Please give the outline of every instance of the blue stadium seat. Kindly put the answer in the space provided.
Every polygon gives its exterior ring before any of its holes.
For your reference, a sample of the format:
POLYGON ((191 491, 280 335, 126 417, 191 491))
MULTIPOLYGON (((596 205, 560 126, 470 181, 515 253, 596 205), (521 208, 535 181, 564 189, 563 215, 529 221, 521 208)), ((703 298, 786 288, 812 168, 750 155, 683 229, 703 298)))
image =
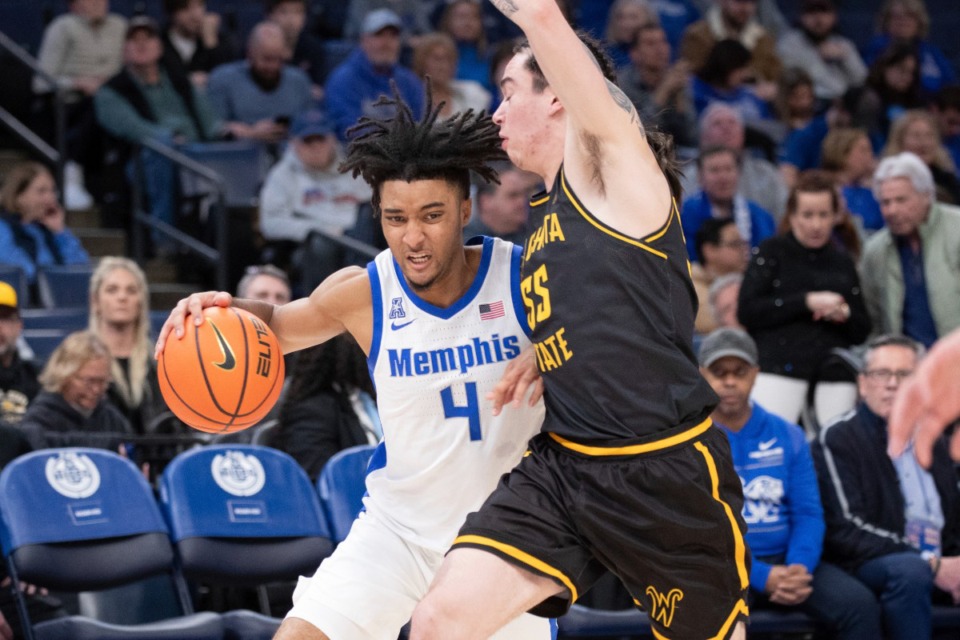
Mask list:
POLYGON ((47 308, 87 308, 89 304, 89 284, 93 269, 93 265, 59 265, 44 267, 38 270, 37 281, 41 304, 47 308))
MULTIPOLYGON (((292 457, 278 450, 252 445, 209 445, 179 454, 165 470, 160 481, 160 496, 184 575, 189 579, 213 584, 257 587, 261 596, 261 614, 270 614, 264 584, 296 580, 298 576, 312 573, 333 548, 327 523, 310 480, 292 457)), ((281 621, 251 612, 236 611, 224 618, 230 633, 240 633, 250 640, 256 637, 270 639, 281 621)))
POLYGON ((15 290, 18 300, 18 306, 22 309, 30 305, 29 285, 26 276, 20 267, 13 265, 0 264, 0 281, 6 282, 15 290))
POLYGON ((363 508, 362 499, 366 492, 365 480, 369 463, 376 448, 376 445, 357 445, 343 450, 332 456, 324 466, 317 481, 319 495, 327 515, 334 541, 338 543, 345 539, 355 519, 363 508))
POLYGON ((24 330, 55 330, 67 333, 86 329, 88 325, 89 313, 87 308, 76 308, 56 309, 35 308, 21 309, 20 315, 23 322, 24 330))
POLYGON ((84 615, 73 615, 31 624, 24 595, 16 593, 17 606, 27 640, 73 640, 91 638, 125 638, 129 640, 216 640, 223 636, 223 623, 219 615, 208 612, 194 615, 185 583, 176 568, 168 531, 150 487, 133 464, 108 450, 81 448, 40 450, 17 458, 0 473, 0 540, 9 574, 15 585, 19 580, 64 592, 85 592, 109 589, 164 575, 184 615, 160 620, 155 612, 146 611, 142 624, 116 625, 84 615))
POLYGON ((56 329, 25 329, 22 333, 22 337, 33 352, 36 360, 40 362, 45 362, 60 344, 66 336, 67 332, 56 329))
MULTIPOLYGON (((185 145, 181 148, 182 152, 206 167, 216 172, 224 180, 226 192, 225 197, 227 207, 246 208, 258 206, 259 191, 267 170, 263 145, 253 141, 230 141, 228 142, 196 143, 185 145)), ((184 172, 181 176, 184 194, 189 196, 210 192, 212 187, 206 180, 184 172)))

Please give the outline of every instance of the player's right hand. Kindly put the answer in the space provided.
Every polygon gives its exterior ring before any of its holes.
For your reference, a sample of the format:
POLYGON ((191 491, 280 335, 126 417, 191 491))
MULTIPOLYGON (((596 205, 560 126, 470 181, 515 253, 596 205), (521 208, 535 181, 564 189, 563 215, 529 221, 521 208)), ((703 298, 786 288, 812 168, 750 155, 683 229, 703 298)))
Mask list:
POLYGON ((219 291, 208 291, 193 294, 179 301, 172 311, 160 330, 155 348, 154 357, 158 358, 163 351, 167 339, 172 331, 178 340, 184 336, 184 326, 187 316, 192 316, 196 326, 203 323, 202 309, 213 306, 230 307, 233 301, 233 296, 227 292, 219 291))
POLYGON ((500 380, 487 395, 487 399, 493 401, 493 416, 499 415, 504 405, 509 402, 518 407, 529 390, 533 387, 528 401, 530 406, 535 405, 543 395, 543 384, 536 360, 535 349, 531 346, 526 349, 517 357, 508 364, 500 380))

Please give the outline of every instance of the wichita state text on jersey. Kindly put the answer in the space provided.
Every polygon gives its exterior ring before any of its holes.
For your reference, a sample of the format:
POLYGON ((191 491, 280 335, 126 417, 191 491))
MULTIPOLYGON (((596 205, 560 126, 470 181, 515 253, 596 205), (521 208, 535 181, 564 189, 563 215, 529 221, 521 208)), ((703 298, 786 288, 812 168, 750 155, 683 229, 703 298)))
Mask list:
POLYGON ((526 242, 520 288, 546 390, 547 415, 544 430, 578 442, 601 441, 608 445, 626 444, 649 438, 656 439, 699 424, 709 416, 717 398, 700 374, 691 347, 696 304, 677 207, 660 230, 643 239, 629 238, 600 222, 586 210, 566 183, 562 168, 552 192, 534 198, 531 220, 535 228, 526 242))

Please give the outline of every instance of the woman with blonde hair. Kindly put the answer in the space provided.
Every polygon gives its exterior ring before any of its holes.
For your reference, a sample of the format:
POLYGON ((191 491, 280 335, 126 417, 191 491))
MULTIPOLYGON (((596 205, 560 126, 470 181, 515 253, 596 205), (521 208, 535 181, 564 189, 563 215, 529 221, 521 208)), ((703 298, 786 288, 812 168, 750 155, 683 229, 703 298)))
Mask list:
POLYGON ((883 150, 882 157, 889 157, 907 151, 917 155, 931 170, 937 190, 936 197, 938 201, 954 204, 960 204, 960 181, 957 177, 955 165, 949 152, 942 142, 936 122, 931 114, 922 109, 913 109, 906 112, 892 124, 887 143, 883 150))
POLYGON ((121 257, 106 257, 101 259, 91 278, 89 292, 90 307, 89 330, 101 338, 112 356, 111 375, 112 381, 108 391, 108 398, 127 418, 137 433, 145 433, 150 420, 166 409, 158 388, 156 367, 152 355, 152 343, 150 339, 149 292, 145 274, 134 261, 121 257))
POLYGON ((20 428, 34 449, 68 446, 85 446, 115 450, 132 434, 132 427, 116 407, 106 400, 106 392, 111 380, 112 357, 106 344, 90 330, 69 334, 51 355, 39 378, 43 389, 29 406, 20 424, 20 428))
POLYGON ((876 166, 876 159, 866 130, 856 128, 844 127, 831 129, 822 143, 821 156, 821 168, 834 176, 835 182, 840 189, 848 210, 859 218, 865 231, 869 233, 884 227, 884 219, 871 188, 873 172, 876 166))
POLYGON ((418 37, 413 54, 413 69, 421 79, 430 78, 431 83, 433 107, 443 101, 445 104, 439 116, 446 118, 456 113, 472 109, 478 112, 489 108, 492 96, 482 85, 472 80, 456 80, 458 53, 453 39, 445 33, 434 32, 418 37))

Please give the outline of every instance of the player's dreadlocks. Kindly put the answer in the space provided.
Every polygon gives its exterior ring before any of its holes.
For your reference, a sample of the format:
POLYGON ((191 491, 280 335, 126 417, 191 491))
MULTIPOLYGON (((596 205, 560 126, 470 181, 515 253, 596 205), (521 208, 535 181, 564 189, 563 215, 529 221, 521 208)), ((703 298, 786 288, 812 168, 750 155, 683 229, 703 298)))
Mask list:
MULTIPOLYGON (((363 116, 347 133, 359 133, 349 144, 346 158, 340 166, 340 172, 351 172, 354 177, 359 175, 372 187, 373 193, 371 201, 376 216, 380 213, 380 192, 382 183, 389 180, 407 181, 441 179, 458 186, 463 198, 469 197, 471 170, 488 182, 499 182, 496 171, 488 163, 507 159, 498 134, 499 129, 484 111, 476 113, 471 109, 440 121, 439 116, 443 103, 428 108, 420 120, 416 121, 410 107, 401 99, 396 84, 392 83, 393 99, 381 95, 374 107, 391 106, 396 108, 396 116, 383 120, 363 116)), ((426 90, 426 105, 432 105, 432 89, 428 78, 426 90)))

